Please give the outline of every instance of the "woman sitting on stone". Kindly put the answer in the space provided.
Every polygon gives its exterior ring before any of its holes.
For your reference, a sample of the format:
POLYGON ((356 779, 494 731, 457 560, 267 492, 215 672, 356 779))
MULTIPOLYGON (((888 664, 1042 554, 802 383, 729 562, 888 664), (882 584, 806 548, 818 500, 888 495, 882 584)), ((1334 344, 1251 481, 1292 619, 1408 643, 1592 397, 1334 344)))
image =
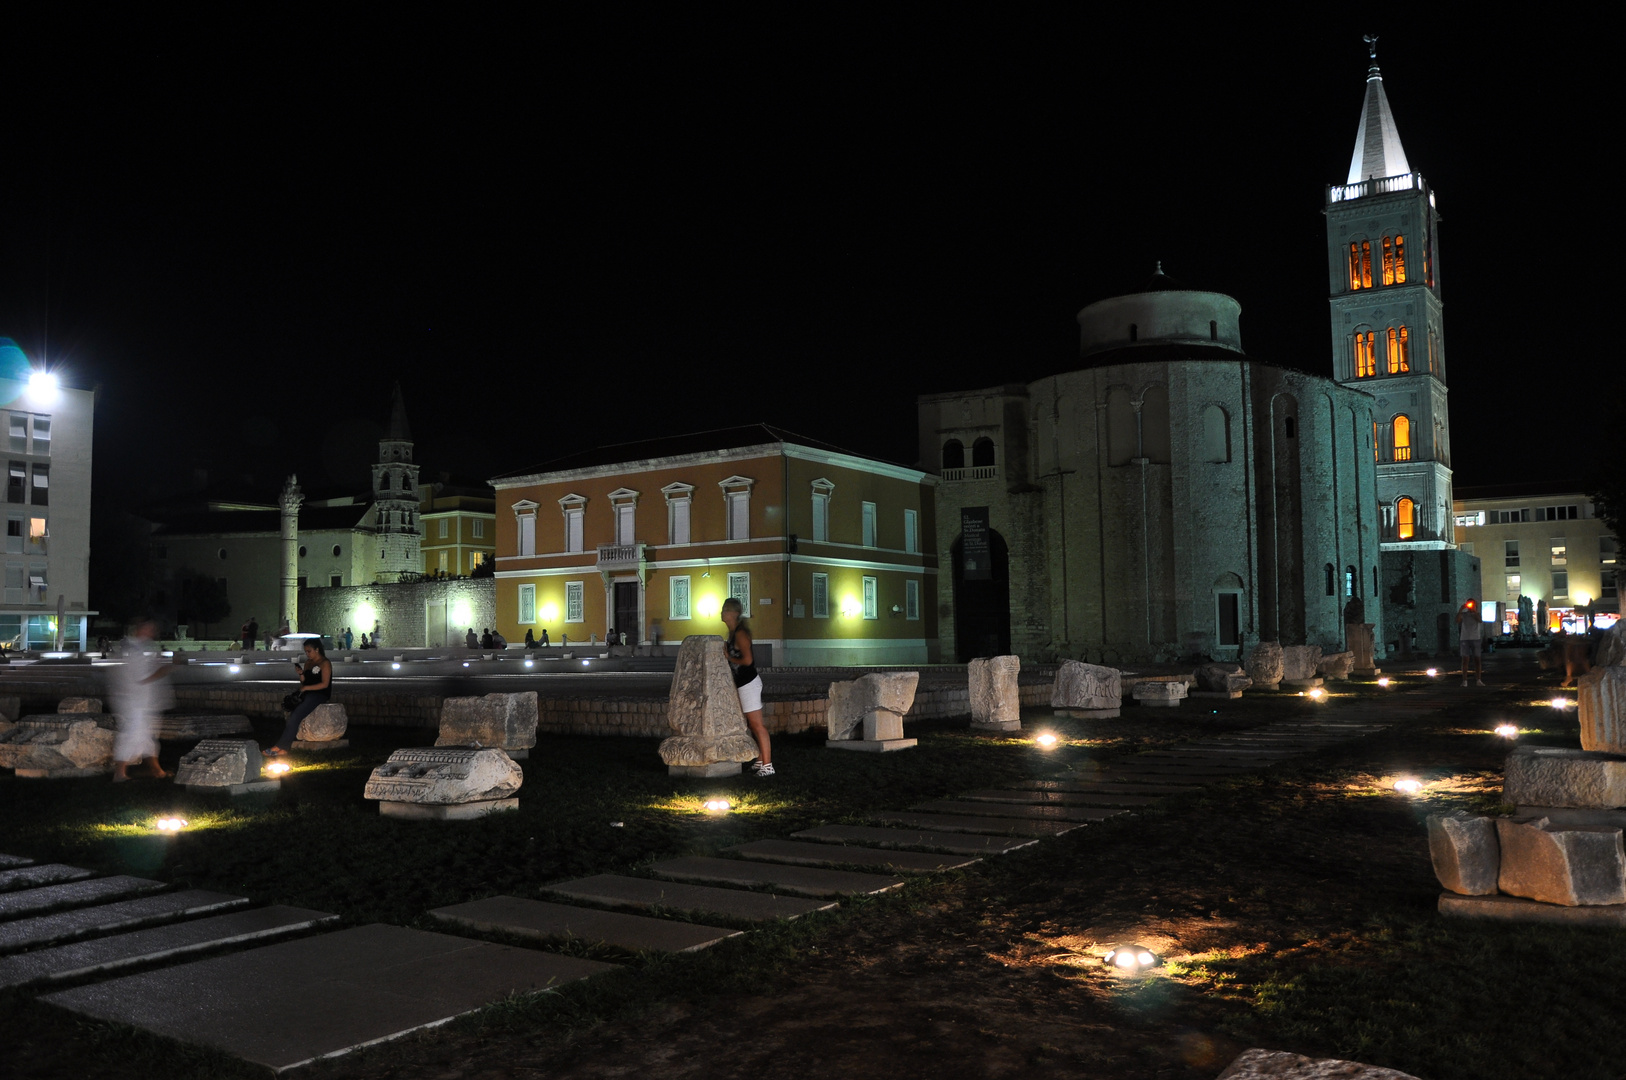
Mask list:
POLYGON ((320 705, 329 703, 331 697, 332 667, 319 638, 307 638, 304 644, 306 662, 302 665, 299 660, 292 661, 301 672, 301 693, 298 705, 291 711, 280 739, 264 752, 267 757, 285 756, 290 750, 304 719, 320 705))

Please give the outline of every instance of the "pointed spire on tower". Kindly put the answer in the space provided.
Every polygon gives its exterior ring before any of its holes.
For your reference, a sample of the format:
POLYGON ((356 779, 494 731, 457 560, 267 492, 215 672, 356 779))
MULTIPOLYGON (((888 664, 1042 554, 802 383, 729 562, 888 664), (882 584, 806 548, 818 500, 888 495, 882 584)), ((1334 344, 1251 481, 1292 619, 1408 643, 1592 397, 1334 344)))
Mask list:
POLYGON ((408 424, 402 391, 398 381, 394 387, 390 421, 386 436, 388 440, 409 442, 412 438, 408 424))
POLYGON ((1364 37, 1369 46, 1370 64, 1367 76, 1367 85, 1356 142, 1346 183, 1355 184, 1370 179, 1399 175, 1411 172, 1384 90, 1382 78, 1376 58, 1377 36, 1369 34, 1364 37))

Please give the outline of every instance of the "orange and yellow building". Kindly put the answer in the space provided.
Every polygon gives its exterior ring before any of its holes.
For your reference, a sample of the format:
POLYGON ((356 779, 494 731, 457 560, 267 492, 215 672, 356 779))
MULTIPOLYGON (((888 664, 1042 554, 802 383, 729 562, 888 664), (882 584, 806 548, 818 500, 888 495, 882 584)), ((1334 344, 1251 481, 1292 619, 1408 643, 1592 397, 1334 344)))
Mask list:
POLYGON ((692 633, 721 633, 720 606, 731 595, 746 604, 755 641, 772 646, 773 662, 782 665, 913 664, 937 660, 935 529, 932 490, 938 479, 922 471, 860 456, 762 424, 592 449, 496 478, 496 600, 499 628, 513 643, 546 630, 552 643, 625 632, 628 643, 676 643, 692 633))

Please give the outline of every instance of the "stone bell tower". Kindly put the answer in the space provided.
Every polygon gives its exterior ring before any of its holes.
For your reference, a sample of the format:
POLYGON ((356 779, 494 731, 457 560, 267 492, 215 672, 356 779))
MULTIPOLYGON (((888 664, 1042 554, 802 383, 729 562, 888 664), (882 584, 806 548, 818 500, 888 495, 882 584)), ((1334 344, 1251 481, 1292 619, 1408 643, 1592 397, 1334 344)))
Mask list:
POLYGON ((373 466, 373 497, 377 546, 375 581, 396 583, 405 574, 421 573, 423 569, 419 515, 421 493, 418 481, 419 467, 413 463, 413 444, 401 390, 398 383, 394 389, 389 427, 379 443, 379 462, 373 466))

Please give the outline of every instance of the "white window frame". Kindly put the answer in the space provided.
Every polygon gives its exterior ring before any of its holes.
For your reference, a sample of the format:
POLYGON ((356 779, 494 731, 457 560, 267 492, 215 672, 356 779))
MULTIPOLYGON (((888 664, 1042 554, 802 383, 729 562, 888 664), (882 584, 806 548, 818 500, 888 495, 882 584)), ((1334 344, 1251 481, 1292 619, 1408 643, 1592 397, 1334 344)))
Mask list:
POLYGON ((585 550, 584 537, 584 517, 587 498, 578 494, 570 494, 558 499, 563 519, 564 539, 562 550, 568 553, 579 553, 585 550))
POLYGON ((811 496, 812 514, 811 535, 812 541, 823 543, 829 542, 829 511, 835 485, 825 477, 813 480, 811 485, 812 491, 811 496))
POLYGON ((628 545, 636 543, 636 506, 640 493, 635 490, 623 487, 610 492, 607 497, 612 507, 612 534, 613 542, 618 545, 628 545))
POLYGON ((447 550, 443 549, 438 552, 438 571, 445 572, 448 568, 449 554, 447 550))
POLYGON ((829 608, 829 575, 825 573, 813 573, 811 591, 812 597, 811 608, 812 618, 826 619, 830 617, 829 608))
POLYGON ((862 580, 862 594, 863 618, 867 620, 874 620, 879 618, 878 578, 871 576, 864 576, 862 580))
POLYGON ((692 497, 694 486, 679 482, 667 485, 661 489, 667 503, 668 537, 668 545, 688 544, 692 542, 692 497))
POLYGON ((917 620, 921 619, 920 606, 920 580, 911 578, 905 580, 905 619, 910 620, 917 620))
POLYGON ((517 590, 517 622, 522 625, 529 625, 537 623, 536 584, 520 584, 517 590), (530 609, 527 616, 527 604, 530 609))
MULTIPOLYGON (((537 554, 536 539, 536 515, 539 505, 532 500, 522 500, 511 505, 516 519, 516 535, 517 545, 516 554, 520 556, 533 556, 537 554)), ((475 518, 473 534, 474 538, 484 538, 483 519, 475 518)))
POLYGON ((725 509, 726 539, 731 540, 750 540, 750 497, 754 479, 736 475, 719 482, 718 485, 724 495, 725 509), (740 507, 738 516, 743 518, 743 530, 736 525, 737 518, 736 507, 740 507), (736 535, 741 532, 745 535, 736 535))
POLYGON ((918 511, 911 509, 904 509, 904 548, 906 553, 913 554, 920 554, 918 522, 918 511))
POLYGON ((692 621, 692 581, 690 575, 674 575, 669 580, 669 594, 668 617, 669 621, 692 621))
POLYGON ((442 517, 438 522, 438 538, 449 538, 449 529, 450 519, 442 517))
POLYGON ((567 581, 565 585, 565 623, 585 623, 585 584, 581 581, 567 581))
POLYGON ((744 608, 744 617, 749 617, 751 613, 751 576, 749 571, 727 573, 728 596, 739 600, 744 608))
MULTIPOLYGON (((477 539, 483 539, 485 536, 485 519, 477 517, 472 519, 471 537, 477 539)), ((532 508, 534 512, 534 505, 532 508)))
POLYGON ((867 501, 862 503, 861 513, 862 519, 862 546, 866 548, 875 548, 877 545, 878 527, 875 503, 867 501))
POLYGON ((48 416, 34 415, 32 419, 32 438, 30 442, 30 453, 36 456, 49 456, 51 445, 51 422, 48 416))

